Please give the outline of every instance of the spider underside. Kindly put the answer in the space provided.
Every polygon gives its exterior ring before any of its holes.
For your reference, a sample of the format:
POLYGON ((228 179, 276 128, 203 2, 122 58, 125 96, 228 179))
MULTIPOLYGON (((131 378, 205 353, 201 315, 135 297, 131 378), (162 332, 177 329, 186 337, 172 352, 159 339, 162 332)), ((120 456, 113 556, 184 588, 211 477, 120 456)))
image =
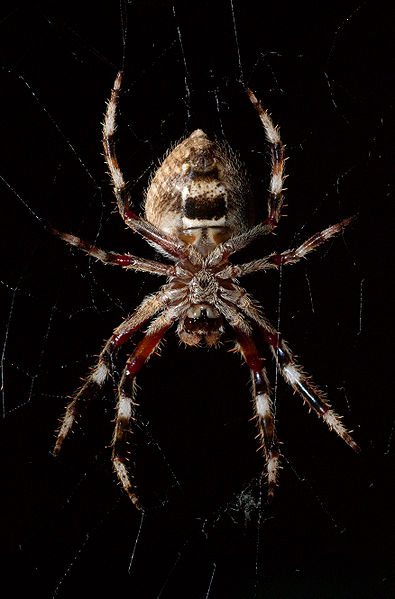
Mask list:
POLYGON ((120 214, 128 227, 139 234, 169 260, 170 264, 123 254, 105 251, 75 236, 52 229, 52 233, 106 264, 119 265, 126 269, 139 270, 165 276, 168 281, 153 295, 147 296, 134 312, 115 329, 102 350, 96 365, 68 405, 57 436, 54 453, 58 454, 85 401, 97 396, 109 376, 118 350, 146 323, 150 323, 144 335, 127 361, 119 386, 116 421, 112 444, 112 459, 115 471, 124 489, 135 506, 141 508, 138 496, 127 466, 127 446, 131 420, 135 413, 136 376, 172 325, 177 322, 177 333, 181 341, 188 345, 217 345, 227 322, 233 330, 237 348, 250 369, 258 435, 265 456, 268 494, 271 499, 278 480, 280 453, 275 428, 270 386, 253 335, 260 334, 270 347, 279 371, 285 380, 326 423, 355 450, 359 449, 339 417, 331 408, 324 393, 313 384, 303 370, 294 360, 289 347, 263 314, 261 308, 238 283, 238 279, 247 274, 294 264, 349 224, 352 218, 348 218, 314 235, 298 247, 239 265, 230 264, 229 258, 261 236, 273 232, 280 218, 282 205, 285 157, 279 131, 252 91, 247 88, 247 94, 261 121, 272 154, 267 220, 254 225, 249 220, 251 197, 243 167, 225 142, 211 141, 202 130, 196 130, 169 152, 152 179, 145 199, 145 218, 138 217, 130 209, 131 199, 116 157, 114 140, 117 107, 122 75, 118 73, 107 106, 103 127, 103 146, 120 214))

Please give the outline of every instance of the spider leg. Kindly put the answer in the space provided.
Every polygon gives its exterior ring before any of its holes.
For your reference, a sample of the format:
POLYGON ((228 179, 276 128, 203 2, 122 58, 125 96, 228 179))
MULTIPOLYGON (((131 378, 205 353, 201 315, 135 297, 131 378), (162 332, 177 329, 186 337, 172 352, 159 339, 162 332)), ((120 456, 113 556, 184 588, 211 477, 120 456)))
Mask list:
POLYGON ((246 293, 242 288, 234 284, 230 290, 221 290, 221 294, 224 300, 231 303, 240 310, 256 324, 263 334, 265 340, 270 346, 281 374, 285 380, 327 424, 333 430, 351 447, 356 451, 361 451, 343 424, 340 417, 332 410, 326 399, 326 395, 313 384, 308 376, 298 364, 294 362, 291 352, 285 342, 280 339, 280 335, 263 315, 259 307, 246 293))
POLYGON ((122 72, 118 72, 112 88, 110 97, 107 103, 106 111, 103 126, 103 143, 106 161, 109 169, 109 173, 114 187, 114 192, 117 202, 120 214, 124 218, 125 212, 129 210, 131 198, 116 156, 114 136, 116 129, 116 125, 117 107, 122 78, 122 72))
POLYGON ((288 346, 277 334, 273 337, 272 333, 263 331, 265 339, 269 344, 283 378, 321 418, 325 421, 329 428, 335 431, 354 451, 359 452, 360 448, 355 442, 352 437, 343 424, 341 418, 331 407, 326 398, 326 394, 311 382, 311 378, 304 372, 303 368, 294 361, 288 346))
POLYGON ((166 304, 167 296, 162 291, 152 296, 146 298, 132 315, 125 320, 121 325, 114 330, 113 335, 109 338, 99 356, 98 362, 82 386, 68 405, 57 434, 56 442, 54 447, 53 454, 57 457, 62 447, 63 443, 70 431, 76 419, 80 414, 83 403, 97 396, 111 372, 113 361, 119 348, 146 322, 166 304))
POLYGON ((113 448, 112 459, 115 471, 124 489, 134 505, 140 509, 139 500, 127 469, 128 435, 130 431, 130 422, 133 417, 135 404, 134 400, 136 391, 136 375, 148 360, 152 353, 158 346, 175 319, 178 312, 178 309, 163 313, 152 322, 143 338, 127 361, 119 386, 119 398, 117 409, 116 422, 112 444, 113 448))
POLYGON ((341 221, 312 236, 295 249, 291 249, 278 254, 274 253, 261 259, 256 260, 243 264, 230 267, 229 274, 227 271, 225 276, 230 277, 238 277, 255 272, 274 268, 278 268, 283 265, 296 263, 329 239, 343 230, 356 217, 352 216, 341 221))
POLYGON ((104 153, 113 185, 119 212, 127 226, 139 234, 163 253, 172 257, 181 258, 189 258, 192 262, 200 264, 202 260, 201 256, 196 249, 178 239, 167 236, 157 228, 150 223, 139 217, 130 209, 131 198, 116 155, 114 138, 116 129, 116 121, 117 107, 122 78, 122 72, 119 72, 115 80, 107 106, 103 124, 103 139, 104 153))
POLYGON ((161 275, 170 276, 174 274, 175 270, 173 266, 155 261, 137 257, 129 254, 118 254, 114 252, 110 252, 100 249, 89 242, 70 234, 61 232, 51 227, 50 232, 64 240, 67 243, 74 246, 89 255, 99 260, 105 264, 116 265, 129 269, 148 272, 161 275))
POLYGON ((283 183, 285 178, 284 173, 285 162, 284 153, 285 147, 282 142, 280 136, 279 128, 273 124, 269 114, 263 107, 251 90, 247 87, 246 92, 260 119, 264 128, 267 140, 270 146, 272 167, 271 170, 271 177, 269 187, 268 212, 268 217, 265 222, 274 230, 281 216, 281 208, 283 204, 283 183))
POLYGON ((281 215, 281 208, 283 204, 283 184, 285 177, 284 173, 285 163, 284 151, 285 147, 280 138, 279 128, 274 125, 268 113, 257 99, 254 93, 248 87, 246 91, 249 98, 254 107, 257 112, 265 131, 266 139, 269 143, 271 154, 271 175, 269 187, 268 210, 268 216, 265 221, 260 223, 248 230, 232 238, 221 244, 214 250, 212 259, 218 263, 227 258, 232 254, 244 248, 261 236, 272 232, 277 225, 281 215))
POLYGON ((256 416, 259 429, 259 435, 266 459, 266 467, 268 487, 268 496, 270 500, 273 497, 278 475, 280 453, 275 429, 273 411, 273 405, 270 396, 270 389, 265 369, 264 369, 257 349, 251 335, 247 335, 239 330, 235 329, 236 333, 236 337, 240 351, 244 357, 250 369, 252 381, 256 416))

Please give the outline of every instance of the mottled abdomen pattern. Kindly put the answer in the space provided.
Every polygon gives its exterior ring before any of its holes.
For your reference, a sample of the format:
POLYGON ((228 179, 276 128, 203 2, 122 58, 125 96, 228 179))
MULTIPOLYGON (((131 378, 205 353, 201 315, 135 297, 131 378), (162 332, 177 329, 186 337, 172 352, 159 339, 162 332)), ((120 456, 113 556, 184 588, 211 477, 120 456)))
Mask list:
POLYGON ((195 246, 203 255, 207 255, 216 245, 234 235, 247 230, 250 223, 250 194, 248 182, 242 165, 226 143, 210 140, 202 130, 198 129, 171 150, 155 174, 148 189, 145 205, 145 214, 148 221, 169 235, 176 236, 186 242, 195 246))

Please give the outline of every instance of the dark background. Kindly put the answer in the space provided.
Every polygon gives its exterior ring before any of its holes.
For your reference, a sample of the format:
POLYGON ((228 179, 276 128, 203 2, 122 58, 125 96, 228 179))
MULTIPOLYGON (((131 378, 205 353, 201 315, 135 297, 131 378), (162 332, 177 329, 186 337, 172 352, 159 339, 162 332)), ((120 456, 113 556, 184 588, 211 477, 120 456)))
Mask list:
MULTIPOLYGON (((2 63, 2 201, 3 393, 2 504, 5 576, 10 577, 13 596, 67 597, 200 598, 374 599, 391 597, 392 498, 390 460, 393 438, 391 340, 388 324, 392 304, 387 293, 393 269, 389 251, 393 233, 390 145, 391 81, 393 76, 391 14, 373 2, 329 2, 317 9, 317 3, 257 3, 248 0, 229 2, 171 3, 164 1, 58 3, 8 4, 1 13, 2 63), (287 207, 276 236, 261 241, 239 258, 246 259, 297 245, 310 235, 354 213, 359 218, 343 233, 302 263, 282 272, 254 276, 242 282, 259 300, 316 382, 323 387, 363 450, 357 456, 306 409, 281 380, 277 390, 277 425, 284 455, 280 483, 274 503, 267 505, 260 473, 264 462, 257 452, 247 370, 227 339, 219 351, 182 349, 171 331, 159 359, 155 355, 139 378, 140 417, 133 438, 137 482, 146 508, 143 515, 135 510, 117 484, 109 461, 115 399, 111 384, 88 411, 56 461, 50 454, 58 421, 69 396, 92 365, 105 337, 160 281, 156 278, 103 267, 47 235, 39 219, 108 248, 153 257, 153 251, 126 229, 116 213, 101 153, 100 123, 115 74, 123 66, 125 74, 120 109, 118 154, 138 210, 151 172, 170 145, 199 126, 212 135, 224 135, 248 166, 259 216, 264 216, 269 165, 262 128, 242 89, 249 84, 280 125, 288 156, 287 207)), ((265 349, 272 382, 276 379, 269 354, 265 349)))

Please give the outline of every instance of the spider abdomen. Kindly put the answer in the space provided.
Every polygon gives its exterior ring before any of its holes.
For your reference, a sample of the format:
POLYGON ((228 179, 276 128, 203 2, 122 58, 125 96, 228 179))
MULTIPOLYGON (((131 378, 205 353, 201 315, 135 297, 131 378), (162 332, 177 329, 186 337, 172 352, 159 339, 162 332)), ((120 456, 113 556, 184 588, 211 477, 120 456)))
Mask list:
POLYGON ((217 245, 232 236, 245 230, 248 225, 248 214, 249 192, 244 171, 239 162, 225 142, 212 141, 202 130, 197 129, 187 138, 174 147, 165 159, 153 177, 146 196, 145 211, 147 220, 166 233, 180 238, 185 242, 193 245, 205 256, 217 245))

